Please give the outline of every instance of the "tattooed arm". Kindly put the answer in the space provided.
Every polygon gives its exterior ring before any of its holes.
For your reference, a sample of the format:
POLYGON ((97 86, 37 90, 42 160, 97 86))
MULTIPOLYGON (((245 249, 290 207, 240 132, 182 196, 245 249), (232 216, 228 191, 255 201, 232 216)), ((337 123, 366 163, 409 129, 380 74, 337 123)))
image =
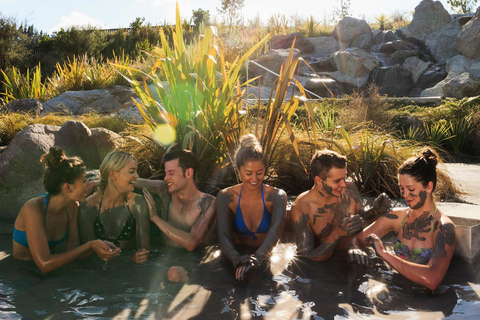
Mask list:
POLYGON ((151 221, 171 240, 189 251, 195 250, 204 240, 209 231, 213 226, 213 221, 215 217, 215 197, 205 194, 198 203, 198 208, 200 212, 191 229, 190 232, 182 230, 173 226, 156 214, 155 203, 150 193, 144 188, 144 194, 149 206, 150 216, 151 221))
POLYGON ((272 218, 272 223, 270 228, 267 233, 266 237, 260 246, 256 251, 254 256, 259 264, 276 244, 281 236, 283 232, 286 210, 287 200, 287 196, 285 192, 281 189, 274 189, 269 195, 266 201, 273 203, 272 218))

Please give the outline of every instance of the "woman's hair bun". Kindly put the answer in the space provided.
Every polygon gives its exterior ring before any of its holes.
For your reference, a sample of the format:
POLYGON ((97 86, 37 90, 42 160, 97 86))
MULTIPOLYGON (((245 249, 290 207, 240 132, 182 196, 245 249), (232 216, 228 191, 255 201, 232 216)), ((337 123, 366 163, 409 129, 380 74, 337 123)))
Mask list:
POLYGON ((429 148, 424 148, 422 151, 422 156, 431 166, 436 167, 438 163, 437 155, 429 148))
POLYGON ((259 147, 260 145, 256 137, 252 134, 247 134, 243 136, 240 141, 240 148, 246 148, 259 147))
POLYGON ((40 159, 48 168, 55 168, 61 165, 62 160, 66 158, 65 152, 62 148, 54 146, 55 147, 50 147, 49 151, 43 155, 40 159))

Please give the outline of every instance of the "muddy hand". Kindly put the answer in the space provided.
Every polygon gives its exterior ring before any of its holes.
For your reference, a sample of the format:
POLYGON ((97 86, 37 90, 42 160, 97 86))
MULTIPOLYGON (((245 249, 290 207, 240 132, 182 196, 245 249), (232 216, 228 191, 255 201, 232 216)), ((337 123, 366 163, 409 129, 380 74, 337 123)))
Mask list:
POLYGON ((133 256, 130 257, 130 258, 134 263, 139 264, 146 262, 148 260, 149 252, 151 251, 143 249, 138 249, 133 256))
POLYGON ((156 204, 152 196, 149 191, 145 188, 143 188, 143 192, 149 211, 149 216, 151 221, 155 216, 157 216, 156 209, 156 204))
POLYGON ((349 259, 348 257, 349 262, 355 262, 355 261, 359 264, 368 265, 369 261, 369 258, 366 252, 361 249, 357 248, 352 248, 348 250, 349 259))
POLYGON ((391 201, 389 197, 384 193, 382 193, 374 200, 373 204, 373 208, 375 211, 377 216, 378 215, 382 215, 390 210, 391 206, 391 201))
POLYGON ((367 244, 372 245, 376 252, 378 254, 384 251, 385 250, 383 244, 381 240, 376 234, 373 233, 369 235, 365 240, 367 244))
POLYGON ((364 221, 362 217, 358 215, 354 215, 344 219, 344 221, 348 237, 349 236, 354 235, 364 228, 363 227, 364 221))

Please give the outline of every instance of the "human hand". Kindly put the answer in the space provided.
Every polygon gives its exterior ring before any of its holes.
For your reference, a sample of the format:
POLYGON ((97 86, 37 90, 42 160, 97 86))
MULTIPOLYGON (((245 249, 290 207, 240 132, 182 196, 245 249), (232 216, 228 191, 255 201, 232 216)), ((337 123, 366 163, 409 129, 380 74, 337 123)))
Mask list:
POLYGON ((346 236, 350 236, 354 235, 363 229, 364 220, 363 219, 360 215, 353 215, 345 218, 341 221, 340 225, 340 229, 344 231, 346 236))
POLYGON ((145 188, 143 188, 143 193, 149 210, 149 214, 150 220, 153 220, 157 215, 158 217, 156 210, 156 204, 152 196, 149 191, 145 188))
POLYGON ((93 193, 95 189, 98 185, 99 184, 99 180, 97 179, 93 179, 95 180, 88 180, 86 184, 87 188, 86 192, 85 193, 87 196, 93 193))
POLYGON ((134 254, 134 255, 130 257, 130 260, 137 264, 139 264, 147 262, 150 250, 140 249, 138 249, 134 254))
POLYGON ((359 264, 368 265, 369 261, 369 258, 366 252, 361 249, 355 247, 348 249, 348 254, 349 256, 348 261, 352 263, 356 261, 359 264))
POLYGON ((108 241, 96 240, 95 239, 92 243, 92 250, 96 253, 98 257, 104 261, 109 261, 119 255, 121 251, 121 249, 117 247, 112 243, 108 241))
POLYGON ((385 249, 381 240, 376 234, 372 233, 366 239, 365 237, 365 241, 368 245, 372 245, 375 250, 377 254, 377 255, 382 256, 382 255, 385 251, 385 249))
POLYGON ((234 267, 237 268, 241 266, 241 265, 248 264, 252 263, 255 264, 257 263, 257 259, 253 256, 255 255, 250 255, 246 254, 239 257, 237 261, 234 262, 234 267))
POLYGON ((235 276, 237 280, 242 281, 243 281, 246 273, 252 268, 253 268, 254 264, 252 263, 250 264, 246 264, 242 265, 236 269, 236 271, 235 276))
POLYGON ((374 200, 372 208, 376 211, 376 215, 381 215, 389 211, 391 207, 391 201, 389 197, 384 193, 382 193, 374 200))

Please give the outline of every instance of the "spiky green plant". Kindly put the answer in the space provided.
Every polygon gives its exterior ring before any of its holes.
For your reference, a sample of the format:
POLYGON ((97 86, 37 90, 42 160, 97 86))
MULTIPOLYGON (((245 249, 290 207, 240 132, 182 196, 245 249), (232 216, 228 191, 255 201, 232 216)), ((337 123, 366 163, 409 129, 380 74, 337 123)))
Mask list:
POLYGON ((450 140, 449 127, 445 120, 441 120, 434 123, 429 124, 424 122, 424 130, 426 138, 426 143, 437 149, 441 149, 444 145, 449 138, 450 140))
POLYGON ((474 128, 468 118, 462 118, 464 119, 450 121, 448 128, 448 143, 453 150, 454 154, 459 154, 460 152, 469 141, 474 132, 474 128))
POLYGON ((155 134, 159 142, 166 145, 176 141, 183 147, 194 152, 199 160, 197 175, 200 188, 205 186, 219 166, 228 162, 228 155, 233 153, 240 137, 245 131, 245 115, 241 111, 244 90, 240 85, 240 70, 247 57, 257 49, 267 38, 266 37, 241 57, 236 59, 227 67, 222 53, 215 44, 214 28, 209 27, 197 43, 197 47, 189 54, 185 45, 179 10, 177 5, 175 29, 172 33, 172 49, 170 47, 163 30, 160 31, 161 39, 161 47, 156 47, 150 54, 157 58, 153 71, 145 75, 153 82, 153 88, 148 87, 147 82, 141 83, 131 77, 132 73, 140 71, 133 68, 115 65, 119 70, 129 72, 127 79, 141 100, 137 105, 145 120, 155 134), (164 85, 158 75, 158 70, 162 71, 167 81, 164 85))
POLYGON ((28 68, 24 76, 22 75, 19 69, 15 67, 11 67, 11 76, 9 77, 3 70, 1 71, 4 79, 2 82, 5 88, 5 92, 0 94, 2 94, 6 103, 13 100, 27 98, 37 99, 43 101, 46 96, 46 90, 44 85, 42 82, 40 62, 31 73, 28 68))

